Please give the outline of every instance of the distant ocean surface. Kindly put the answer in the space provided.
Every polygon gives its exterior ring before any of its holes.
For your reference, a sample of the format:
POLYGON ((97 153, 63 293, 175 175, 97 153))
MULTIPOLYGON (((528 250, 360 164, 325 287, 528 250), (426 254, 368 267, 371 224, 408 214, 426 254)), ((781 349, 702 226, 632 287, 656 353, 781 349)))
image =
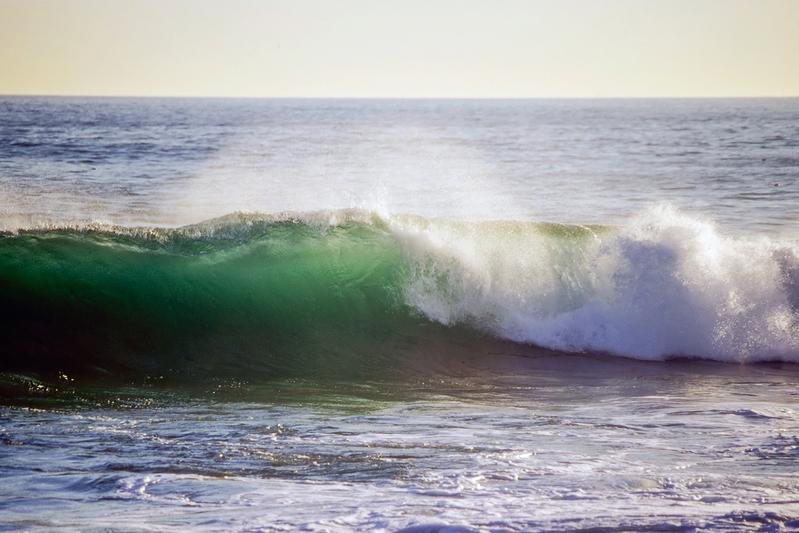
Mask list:
POLYGON ((193 223, 239 210, 268 213, 356 207, 427 216, 578 223, 616 224, 654 204, 665 202, 719 224, 723 231, 796 235, 799 218, 799 99, 627 100, 396 100, 288 100, 7 98, 0 99, 0 177, 3 223, 14 228, 13 216, 32 221, 98 221, 128 225, 169 225, 193 223))
POLYGON ((579 531, 789 530, 799 527, 799 389, 799 99, 589 100, 271 100, 0 97, 0 511, 0 529, 380 531, 579 531))

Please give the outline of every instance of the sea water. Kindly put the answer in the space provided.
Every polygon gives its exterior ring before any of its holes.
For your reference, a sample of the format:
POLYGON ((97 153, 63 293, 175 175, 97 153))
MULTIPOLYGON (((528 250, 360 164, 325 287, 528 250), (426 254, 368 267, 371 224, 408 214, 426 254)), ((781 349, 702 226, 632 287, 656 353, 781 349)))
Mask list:
POLYGON ((9 529, 228 530, 459 530, 524 531, 599 528, 604 531, 780 530, 799 527, 799 414, 796 409, 799 350, 799 99, 661 100, 301 100, 2 98, 0 102, 0 295, 3 345, 0 372, 0 522, 9 529))

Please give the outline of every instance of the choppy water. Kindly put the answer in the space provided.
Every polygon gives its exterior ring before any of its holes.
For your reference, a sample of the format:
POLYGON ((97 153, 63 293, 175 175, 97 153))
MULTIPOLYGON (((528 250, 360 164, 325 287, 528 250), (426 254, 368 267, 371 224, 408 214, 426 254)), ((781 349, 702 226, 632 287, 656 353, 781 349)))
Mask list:
POLYGON ((799 371, 799 100, 345 101, 7 98, 0 99, 0 472, 0 524, 11 530, 381 530, 458 528, 495 531, 598 530, 602 531, 787 530, 799 528, 797 379, 799 371))
POLYGON ((500 356, 489 366, 451 369, 462 377, 435 376, 402 382, 318 383, 287 381, 266 386, 220 385, 201 393, 132 389, 81 392, 79 400, 41 402, 2 409, 0 439, 2 478, 0 515, 7 524, 21 528, 91 527, 125 530, 366 530, 391 531, 413 526, 459 526, 473 530, 524 531, 605 528, 600 531, 790 530, 799 527, 799 477, 795 468, 799 453, 796 368, 782 366, 735 367, 716 363, 647 363, 559 355, 518 361, 500 356))

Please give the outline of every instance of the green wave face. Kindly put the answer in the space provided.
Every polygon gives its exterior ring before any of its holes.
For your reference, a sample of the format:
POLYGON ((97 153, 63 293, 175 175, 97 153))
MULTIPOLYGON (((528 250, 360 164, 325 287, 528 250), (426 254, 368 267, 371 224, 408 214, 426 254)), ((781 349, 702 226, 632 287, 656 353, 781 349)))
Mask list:
POLYGON ((299 375, 309 371, 336 374, 384 364, 375 347, 401 337, 401 332, 422 322, 402 303, 401 280, 403 274, 401 251, 388 233, 375 225, 352 223, 324 228, 291 222, 245 224, 227 235, 210 238, 177 231, 158 237, 99 231, 34 232, 0 238, 0 279, 4 370, 130 375, 167 373, 171 375, 299 375))
POLYGON ((479 361, 508 341, 566 352, 599 352, 644 359, 700 357, 726 361, 799 360, 799 252, 792 243, 733 239, 720 234, 710 225, 667 209, 645 213, 621 229, 513 221, 458 221, 405 216, 381 217, 372 213, 344 210, 293 215, 236 215, 176 229, 117 228, 86 226, 70 229, 40 229, 0 235, 0 330, 2 345, 0 372, 64 373, 115 377, 164 376, 172 379, 214 377, 258 380, 279 377, 361 376, 455 371, 453 364, 479 361))

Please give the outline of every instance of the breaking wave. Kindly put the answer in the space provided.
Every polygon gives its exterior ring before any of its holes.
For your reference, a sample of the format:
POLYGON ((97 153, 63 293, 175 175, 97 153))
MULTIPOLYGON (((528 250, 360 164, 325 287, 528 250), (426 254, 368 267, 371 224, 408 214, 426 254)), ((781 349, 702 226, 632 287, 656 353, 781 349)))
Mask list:
POLYGON ((395 366, 425 350, 475 351, 469 339, 489 336, 566 352, 601 352, 641 359, 692 357, 738 362, 772 360, 799 361, 799 256, 795 243, 727 237, 712 225, 665 206, 643 212, 620 228, 513 221, 462 221, 386 215, 358 210, 266 215, 237 213, 195 225, 169 229, 89 225, 19 229, 0 236, 0 299, 4 352, 1 370, 47 372, 61 371, 130 374, 218 372, 243 376, 329 371, 346 372, 356 368, 395 366))

